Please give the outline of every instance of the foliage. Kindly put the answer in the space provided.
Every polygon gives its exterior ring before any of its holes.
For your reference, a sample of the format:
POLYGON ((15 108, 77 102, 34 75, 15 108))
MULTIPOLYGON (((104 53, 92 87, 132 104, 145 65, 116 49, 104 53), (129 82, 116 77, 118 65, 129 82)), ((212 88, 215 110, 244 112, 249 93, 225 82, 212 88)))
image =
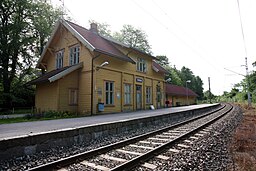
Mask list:
POLYGON ((93 23, 97 24, 98 28, 97 26, 99 34, 106 37, 112 37, 111 32, 110 28, 109 30, 110 25, 106 23, 100 23, 94 20, 89 20, 90 25, 92 23, 93 23))
POLYGON ((200 100, 203 99, 203 82, 199 76, 195 76, 191 70, 190 69, 183 66, 179 72, 179 77, 181 78, 182 82, 182 86, 186 87, 186 86, 196 93, 198 95, 198 99, 200 100))
POLYGON ((46 118, 68 118, 76 116, 77 115, 71 112, 65 111, 58 112, 56 111, 50 111, 52 110, 48 111, 47 111, 43 113, 43 117, 46 118))
POLYGON ((24 117, 14 118, 8 118, 0 119, 0 124, 4 124, 11 123, 34 121, 49 120, 58 119, 69 118, 73 118, 78 117, 76 113, 69 112, 65 111, 60 112, 52 111, 47 111, 41 114, 29 114, 24 117))
POLYGON ((60 17, 64 15, 64 12, 59 8, 52 8, 54 7, 50 4, 43 1, 37 0, 36 3, 33 3, 32 10, 32 18, 33 32, 33 36, 36 37, 35 42, 35 51, 37 55, 40 55, 42 53, 43 49, 47 42, 53 30, 53 27, 56 22, 60 17))
POLYGON ((125 44, 133 48, 135 48, 142 51, 143 52, 150 54, 152 53, 151 51, 151 47, 147 39, 147 35, 143 30, 136 28, 131 25, 123 25, 123 27, 119 32, 111 33, 110 28, 109 30, 110 25, 106 23, 100 23, 94 20, 89 20, 89 23, 96 23, 98 26, 98 30, 99 34, 106 37, 110 37, 115 39, 120 42, 125 44))
POLYGON ((180 76, 179 77, 179 72, 181 72, 174 67, 175 68, 173 68, 169 66, 170 67, 164 68, 168 71, 168 75, 167 73, 165 79, 166 80, 170 78, 172 80, 170 81, 168 82, 175 85, 177 85, 182 86, 182 82, 183 82, 180 76))
MULTIPOLYGON (((256 103, 256 71, 252 71, 252 73, 251 73, 246 77, 239 83, 235 84, 231 91, 229 92, 224 92, 222 96, 224 98, 225 98, 230 101, 230 100, 238 102, 246 102, 248 99, 248 93, 247 95, 248 89, 250 89, 249 90, 252 100, 253 103, 256 103), (248 84, 249 84, 249 88, 248 88, 248 84)), ((253 64, 254 68, 256 66, 256 62, 254 62, 253 64)))
POLYGON ((168 72, 168 73, 165 78, 165 80, 172 80, 167 83, 169 83, 185 87, 187 86, 189 88, 197 94, 199 100, 202 100, 204 96, 203 91, 203 82, 199 76, 195 76, 191 70, 190 69, 183 66, 181 69, 181 70, 176 69, 176 67, 171 67, 169 64, 168 58, 165 56, 157 56, 157 60, 158 59, 156 62, 166 69, 168 72), (189 81, 190 79, 190 83, 189 81))
POLYGON ((115 39, 134 48, 138 49, 149 54, 151 54, 151 48, 147 39, 147 35, 146 34, 143 30, 136 28, 131 25, 124 25, 122 29, 121 28, 120 33, 115 33, 113 36, 115 39))
POLYGON ((39 0, 2 0, 0 6, 0 57, 0 90, 1 98, 0 105, 3 107, 10 108, 13 104, 13 102, 18 101, 22 103, 21 99, 17 97, 15 86, 20 84, 22 81, 20 76, 23 74, 25 75, 31 68, 37 59, 35 56, 38 57, 42 50, 52 30, 53 25, 61 13, 46 2, 43 2, 39 0))
POLYGON ((169 59, 166 57, 168 56, 162 55, 158 56, 155 57, 157 58, 156 62, 161 65, 161 66, 165 68, 168 67, 169 63, 169 59))

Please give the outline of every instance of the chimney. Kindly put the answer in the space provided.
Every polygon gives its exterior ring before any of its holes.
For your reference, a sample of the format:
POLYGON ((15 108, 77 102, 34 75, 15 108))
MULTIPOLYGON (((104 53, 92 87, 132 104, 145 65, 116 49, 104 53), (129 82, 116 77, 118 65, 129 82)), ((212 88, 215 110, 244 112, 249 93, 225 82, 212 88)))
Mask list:
POLYGON ((90 31, 91 31, 96 34, 98 34, 97 24, 95 23, 91 23, 90 26, 90 31))

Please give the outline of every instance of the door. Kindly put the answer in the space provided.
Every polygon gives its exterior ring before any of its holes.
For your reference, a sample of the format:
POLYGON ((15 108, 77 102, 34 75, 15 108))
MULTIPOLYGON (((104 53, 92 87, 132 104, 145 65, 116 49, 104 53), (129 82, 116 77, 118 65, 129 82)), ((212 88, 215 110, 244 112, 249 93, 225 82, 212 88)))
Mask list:
POLYGON ((136 85, 136 110, 141 110, 142 108, 142 86, 140 85, 136 85))
POLYGON ((161 108, 161 90, 160 86, 157 86, 156 89, 157 89, 156 93, 157 101, 157 106, 155 107, 160 108, 161 108))

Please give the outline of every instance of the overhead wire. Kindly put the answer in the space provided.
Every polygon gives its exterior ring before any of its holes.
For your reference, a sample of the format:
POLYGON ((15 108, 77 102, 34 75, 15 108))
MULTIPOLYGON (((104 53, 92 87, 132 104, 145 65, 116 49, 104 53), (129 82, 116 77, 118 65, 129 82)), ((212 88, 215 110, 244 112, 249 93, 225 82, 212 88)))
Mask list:
MULTIPOLYGON (((173 35, 189 48, 198 56, 202 59, 207 63, 210 65, 216 70, 220 72, 220 69, 218 68, 205 58, 203 56, 199 51, 194 48, 182 38, 175 33, 169 29, 169 27, 165 25, 165 24, 158 20, 158 18, 157 18, 153 15, 147 10, 144 8, 134 0, 132 0, 136 6, 143 10, 146 13, 150 16, 157 22, 161 25, 170 33, 173 35)), ((170 20, 176 25, 180 28, 177 23, 172 20, 170 16, 168 16, 168 14, 157 4, 156 3, 154 0, 153 2, 169 19, 170 20)))
MULTIPOLYGON (((162 11, 167 18, 178 27, 178 29, 184 33, 188 38, 198 45, 199 45, 200 48, 204 50, 202 51, 207 51, 199 44, 198 43, 198 42, 193 39, 185 30, 184 32, 184 29, 175 22, 168 14, 164 9, 153 0, 152 1, 160 11, 162 11)), ((213 64, 212 62, 207 59, 202 56, 204 55, 199 56, 202 58, 209 64, 214 68, 219 71, 220 71, 218 67, 213 64)))
POLYGON ((247 58, 247 51, 245 37, 244 32, 242 19, 241 15, 240 6, 239 0, 237 0, 238 9, 240 21, 240 25, 242 34, 243 41, 245 54, 247 58))

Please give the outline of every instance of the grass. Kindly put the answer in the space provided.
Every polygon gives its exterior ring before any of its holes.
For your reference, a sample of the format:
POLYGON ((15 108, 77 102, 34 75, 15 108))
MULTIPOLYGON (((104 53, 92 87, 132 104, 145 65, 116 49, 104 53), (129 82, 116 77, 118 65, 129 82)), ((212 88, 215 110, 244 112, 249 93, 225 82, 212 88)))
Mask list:
POLYGON ((77 115, 77 114, 69 112, 61 112, 51 111, 47 111, 42 114, 38 114, 28 115, 24 117, 14 118, 6 118, 0 119, 0 124, 6 124, 22 122, 40 121, 47 120, 63 119, 68 118, 72 118, 81 117, 77 115))
MULTIPOLYGON (((251 171, 256 170, 256 118, 256 111, 255 104, 251 105, 253 106, 249 108, 247 103, 239 103, 241 104, 236 104, 238 105, 243 109, 244 113, 244 117, 242 122, 237 128, 233 136, 233 140, 230 149, 232 153, 232 157, 233 157, 236 170, 246 170, 251 171)), ((234 171, 234 168, 229 169, 234 171)))
POLYGON ((30 114, 32 112, 32 108, 24 108, 22 109, 17 109, 9 110, 1 112, 0 111, 0 115, 5 115, 20 114, 30 114))

